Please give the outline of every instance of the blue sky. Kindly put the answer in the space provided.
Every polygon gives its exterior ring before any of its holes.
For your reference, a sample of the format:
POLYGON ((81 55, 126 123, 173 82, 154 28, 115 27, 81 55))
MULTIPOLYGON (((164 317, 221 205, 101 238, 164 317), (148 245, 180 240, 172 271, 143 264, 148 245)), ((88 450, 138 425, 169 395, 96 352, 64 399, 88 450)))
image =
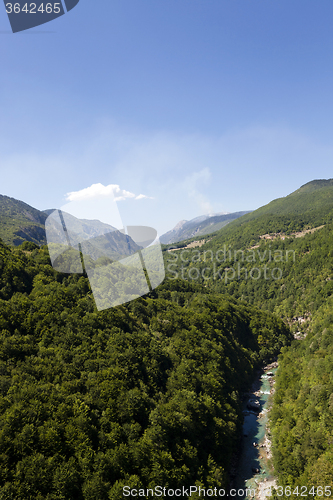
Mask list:
POLYGON ((58 208, 71 199, 65 194, 81 191, 95 184, 119 186, 118 193, 129 192, 129 196, 119 196, 118 207, 124 223, 152 225, 162 233, 173 227, 180 219, 190 219, 204 213, 254 209, 278 197, 285 196, 310 180, 333 177, 333 4, 331 0, 168 0, 120 0, 96 2, 82 0, 72 11, 50 23, 22 33, 11 34, 4 6, 0 10, 0 155, 1 193, 22 200, 39 209, 58 208))

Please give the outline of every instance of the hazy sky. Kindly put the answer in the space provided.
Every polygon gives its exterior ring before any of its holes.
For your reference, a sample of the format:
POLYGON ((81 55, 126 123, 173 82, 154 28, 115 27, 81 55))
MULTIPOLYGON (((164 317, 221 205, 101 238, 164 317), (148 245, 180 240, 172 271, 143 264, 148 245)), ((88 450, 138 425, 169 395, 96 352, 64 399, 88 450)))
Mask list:
POLYGON ((75 197, 75 193, 96 184, 106 192, 113 184, 120 214, 126 224, 152 225, 162 233, 174 226, 180 219, 190 219, 203 213, 254 209, 278 197, 285 196, 310 180, 333 177, 333 0, 204 0, 82 0, 71 12, 52 22, 26 32, 11 34, 4 6, 0 4, 0 193, 20 199, 39 209, 58 208, 75 197))

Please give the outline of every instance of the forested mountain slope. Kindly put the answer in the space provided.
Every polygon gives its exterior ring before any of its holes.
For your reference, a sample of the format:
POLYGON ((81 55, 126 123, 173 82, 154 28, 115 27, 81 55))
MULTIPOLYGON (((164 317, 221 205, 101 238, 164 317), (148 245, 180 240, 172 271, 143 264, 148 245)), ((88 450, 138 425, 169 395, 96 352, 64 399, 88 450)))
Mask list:
POLYGON ((247 218, 253 218, 256 212, 268 214, 269 207, 274 207, 274 202, 229 224, 223 231, 199 248, 195 248, 170 252, 166 248, 164 252, 167 275, 172 279, 178 277, 204 284, 212 290, 225 293, 276 313, 286 318, 314 311, 333 293, 333 180, 327 181, 314 181, 307 184, 287 197, 276 200, 278 208, 288 211, 286 215, 279 216, 279 228, 285 228, 285 232, 275 231, 274 216, 266 215, 269 222, 265 224, 266 216, 240 223, 247 218), (304 223, 301 227, 296 224, 297 230, 290 231, 290 220, 295 220, 288 214, 291 209, 300 216, 304 223), (308 226, 316 229, 311 233, 306 233, 308 226), (272 223, 274 231, 270 231, 272 223), (312 200, 308 197, 315 196, 312 200))
MULTIPOLYGON (((279 360, 276 393, 272 413, 273 455, 276 472, 281 485, 295 487, 307 487, 307 491, 315 487, 313 498, 322 498, 320 487, 330 486, 333 492, 333 427, 332 423, 333 373, 332 355, 333 259, 333 180, 307 183, 286 198, 282 198, 232 223, 209 242, 199 248, 164 252, 169 279, 180 277, 192 282, 205 284, 206 289, 222 293, 277 314, 292 326, 293 331, 307 334, 305 340, 294 341, 291 347, 283 348, 279 360), (312 233, 305 231, 309 228, 316 228, 312 233)), ((275 498, 288 498, 284 495, 275 498)))
POLYGON ((159 237, 162 244, 169 244, 185 240, 214 232, 220 229, 232 221, 237 219, 249 212, 243 211, 244 212, 239 212, 209 216, 198 217, 189 221, 184 220, 180 222, 170 231, 159 237))
MULTIPOLYGON (((0 363, 1 378, 0 497, 7 499, 121 499, 124 484, 135 486, 209 484, 226 486, 229 461, 241 428, 241 415, 238 395, 250 380, 254 369, 264 360, 268 361, 281 350, 271 425, 275 469, 282 486, 332 486, 332 402, 333 386, 332 343, 333 269, 332 180, 310 182, 290 195, 231 223, 202 247, 165 253, 167 278, 164 284, 150 294, 129 304, 97 313, 86 277, 60 275, 51 268, 46 247, 39 249, 28 243, 17 249, 0 245, 0 328, 2 337, 0 363), (307 333, 305 340, 291 342, 287 321, 293 330, 307 333), (314 233, 306 233, 307 228, 315 228, 314 233)), ((316 489, 313 498, 321 498, 320 491, 316 489)))
MULTIPOLYGON (((42 212, 32 207, 21 201, 5 196, 0 195, 0 237, 4 243, 16 246, 22 245, 25 241, 41 245, 45 244, 47 240, 45 225, 48 216, 54 213, 59 214, 53 210, 48 210, 42 212)), ((99 253, 105 254, 115 260, 119 260, 124 256, 133 254, 141 247, 137 245, 129 235, 123 234, 115 228, 98 220, 79 219, 65 212, 62 212, 62 217, 67 230, 70 231, 71 239, 71 243, 74 247, 78 241, 91 240, 88 244, 90 250, 89 254, 95 261, 99 253)), ((57 243, 62 242, 64 237, 63 228, 60 224, 56 228, 57 215, 49 223, 49 232, 48 237, 50 242, 50 231, 57 243)))
POLYGON ((32 243, 16 249, 0 244, 0 388, 0 497, 9 500, 117 500, 123 498, 122 485, 137 487, 204 485, 226 486, 229 461, 241 428, 242 418, 238 394, 250 381, 255 368, 265 359, 269 359, 290 342, 291 336, 283 322, 270 314, 215 294, 198 284, 170 280, 146 297, 103 312, 96 312, 86 277, 60 275, 51 268, 46 247, 33 249, 32 243))
POLYGON ((306 234, 302 237, 277 238, 273 240, 261 240, 255 248, 251 247, 238 250, 231 246, 211 249, 208 244, 198 249, 179 250, 172 252, 164 252, 167 274, 171 279, 178 277, 205 284, 208 289, 229 295, 275 313, 286 318, 311 314, 317 310, 333 293, 333 224, 327 225, 311 234, 306 234))
POLYGON ((277 199, 262 207, 231 222, 216 235, 210 243, 210 247, 219 247, 225 243, 227 243, 238 248, 242 248, 253 245, 258 241, 260 236, 269 233, 278 233, 283 232, 287 234, 305 229, 319 226, 325 224, 333 219, 333 179, 321 180, 311 181, 286 197, 277 199))
POLYGON ((7 244, 19 245, 24 241, 31 241, 40 244, 46 244, 45 228, 44 226, 47 216, 45 213, 38 210, 23 202, 7 196, 0 195, 0 238, 7 244))
POLYGON ((314 315, 309 333, 304 341, 295 341, 291 347, 282 349, 282 353, 279 357, 280 365, 278 373, 275 398, 271 417, 274 440, 274 464, 282 486, 290 486, 294 492, 297 487, 300 494, 302 486, 306 485, 309 492, 312 488, 311 498, 320 498, 329 496, 325 487, 330 487, 333 491, 333 415, 333 301, 331 296, 326 303, 322 305, 314 315))

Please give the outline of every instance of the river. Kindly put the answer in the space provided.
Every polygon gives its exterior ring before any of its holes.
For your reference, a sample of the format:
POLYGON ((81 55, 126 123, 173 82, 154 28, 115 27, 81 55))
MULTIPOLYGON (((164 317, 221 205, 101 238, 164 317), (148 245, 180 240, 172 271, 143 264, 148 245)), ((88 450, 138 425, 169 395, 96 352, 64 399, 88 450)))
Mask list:
POLYGON ((262 500, 269 497, 269 487, 276 485, 274 476, 269 464, 270 452, 270 442, 267 429, 268 419, 268 410, 271 403, 275 375, 277 368, 277 363, 273 363, 264 368, 263 372, 257 377, 251 389, 250 393, 247 393, 243 404, 244 423, 243 426, 243 434, 241 442, 241 450, 237 466, 237 474, 234 480, 235 489, 252 490, 248 495, 239 496, 238 498, 249 499, 253 498, 262 500), (253 405, 253 411, 248 407, 253 405), (257 405, 258 410, 254 409, 257 405))

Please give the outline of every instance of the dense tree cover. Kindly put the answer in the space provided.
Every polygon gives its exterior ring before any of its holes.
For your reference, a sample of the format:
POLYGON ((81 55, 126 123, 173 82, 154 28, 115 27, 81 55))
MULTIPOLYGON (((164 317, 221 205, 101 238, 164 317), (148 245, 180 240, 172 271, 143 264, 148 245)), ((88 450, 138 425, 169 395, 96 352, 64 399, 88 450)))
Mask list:
MULTIPOLYGON (((274 200, 266 205, 229 223, 226 227, 210 236, 211 240, 205 245, 204 249, 210 249, 216 252, 224 245, 231 246, 233 250, 244 249, 256 244, 260 243, 260 236, 269 233, 284 233, 288 235, 305 229, 317 227, 331 222, 333 218, 333 179, 327 180, 320 180, 309 182, 288 196, 274 200)), ((183 245, 193 240, 194 238, 182 242, 183 245)))
MULTIPOLYGON (((277 389, 271 414, 272 430, 274 438, 274 462, 275 468, 279 475, 281 485, 295 488, 307 485, 309 489, 314 485, 316 494, 319 486, 331 486, 333 492, 333 384, 333 301, 331 297, 315 314, 311 326, 309 333, 304 341, 295 341, 291 347, 282 349, 282 353, 279 357, 280 365, 277 375, 277 389)), ((322 497, 320 490, 313 498, 322 497)))
POLYGON ((333 410, 332 293, 332 181, 309 183, 288 197, 278 200, 230 224, 199 249, 186 250, 186 258, 175 261, 175 256, 165 253, 167 264, 176 264, 168 272, 168 280, 152 293, 127 305, 97 313, 86 276, 67 276, 57 273, 50 267, 47 251, 30 245, 14 251, 0 245, 0 329, 2 337, 0 358, 1 416, 0 443, 0 499, 122 499, 122 485, 150 487, 160 484, 173 487, 192 484, 226 486, 228 464, 242 421, 238 396, 250 380, 254 368, 264 360, 268 361, 281 349, 276 392, 271 421, 275 469, 281 485, 315 487, 332 485, 333 444, 331 415, 333 410), (311 329, 305 340, 288 346, 290 334, 282 322, 263 308, 289 320, 296 315, 311 314, 311 329), (260 236, 266 233, 291 233, 324 224, 324 228, 303 237, 261 241, 260 236), (254 267, 262 268, 280 267, 282 274, 279 279, 265 276, 246 278, 254 267), (224 246, 233 253, 224 261, 215 259, 224 246), (233 268, 237 271, 238 263, 242 269, 239 278, 229 279, 233 268), (213 277, 201 272, 215 263, 213 277))
POLYGON ((320 486, 333 486, 333 438, 332 434, 333 388, 332 314, 333 296, 333 254, 332 189, 331 182, 320 192, 322 184, 310 183, 288 197, 274 202, 232 223, 211 240, 199 249, 188 250, 180 258, 182 250, 178 250, 179 258, 165 251, 166 266, 170 279, 178 275, 190 281, 204 284, 208 290, 222 293, 276 314, 293 325, 294 330, 300 330, 308 334, 304 341, 295 341, 292 346, 283 348, 279 360, 277 388, 272 413, 273 458, 279 484, 299 488, 305 485, 309 490, 314 486, 315 497, 321 497, 320 486), (298 238, 292 236, 292 232, 323 225, 324 227, 298 238), (276 280, 269 271, 275 268, 281 269, 281 273, 276 280), (295 316, 305 316, 311 320, 303 323, 293 320, 295 316), (259 237, 268 233, 276 237, 272 240, 264 240, 259 237), (275 234, 281 232, 288 236, 283 239, 275 234), (257 271, 250 273, 253 268, 260 268, 261 276, 257 271), (223 261, 223 248, 226 248, 226 259, 223 261), (238 276, 238 264, 242 270, 238 276), (268 210, 274 209, 275 213, 270 214, 268 210), (267 271, 265 276, 264 265, 267 271))
POLYGON ((45 230, 44 225, 47 215, 23 202, 7 196, 0 195, 0 218, 1 222, 0 227, 0 238, 8 244, 20 245, 22 243, 27 240, 37 243, 46 243, 45 230))
POLYGON ((230 223, 226 228, 219 232, 215 242, 221 244, 228 238, 233 246, 239 243, 243 246, 251 242, 251 237, 255 239, 262 234, 274 232, 284 232, 288 233, 302 230, 307 227, 315 227, 326 223, 332 220, 333 212, 333 179, 309 182, 288 196, 274 200, 268 204, 230 223))
MULTIPOLYGON (((216 286, 217 290, 231 294, 237 298, 242 298, 249 302, 269 310, 285 318, 289 318, 315 312, 333 292, 332 272, 333 268, 333 227, 330 223, 312 234, 307 234, 300 238, 288 238, 262 242, 257 250, 255 265, 251 262, 242 262, 241 266, 248 270, 248 279, 244 279, 245 271, 240 273, 241 278, 226 282, 222 280, 217 281, 216 286), (261 275, 259 280, 249 278, 251 270, 255 266, 261 270, 261 275), (266 249, 267 257, 270 251, 272 257, 271 261, 266 257, 262 262, 258 256, 264 254, 266 249), (265 263, 267 266, 266 279, 263 270, 265 263), (276 268, 274 278, 271 271, 276 268)), ((238 267, 233 262, 232 266, 238 267)))
POLYGON ((283 322, 272 315, 210 291, 198 284, 169 280, 146 297, 106 311, 97 312, 86 276, 57 274, 50 265, 47 250, 27 244, 17 250, 0 244, 0 498, 7 500, 77 500, 122 499, 122 485, 137 487, 203 485, 226 486, 229 462, 242 422, 239 394, 250 382, 254 369, 264 360, 268 360, 291 341, 291 335, 283 322))
POLYGON ((219 251, 211 248, 209 243, 198 249, 189 249, 181 258, 181 249, 174 252, 164 252, 167 273, 170 278, 180 277, 204 284, 211 290, 231 296, 275 313, 284 318, 289 318, 315 312, 321 305, 333 292, 333 281, 332 277, 333 263, 333 227, 330 223, 317 231, 299 238, 291 238, 268 240, 261 240, 256 248, 244 247, 240 250, 228 245, 221 247, 219 251), (221 248, 226 248, 226 258, 224 262, 224 252, 221 248))

